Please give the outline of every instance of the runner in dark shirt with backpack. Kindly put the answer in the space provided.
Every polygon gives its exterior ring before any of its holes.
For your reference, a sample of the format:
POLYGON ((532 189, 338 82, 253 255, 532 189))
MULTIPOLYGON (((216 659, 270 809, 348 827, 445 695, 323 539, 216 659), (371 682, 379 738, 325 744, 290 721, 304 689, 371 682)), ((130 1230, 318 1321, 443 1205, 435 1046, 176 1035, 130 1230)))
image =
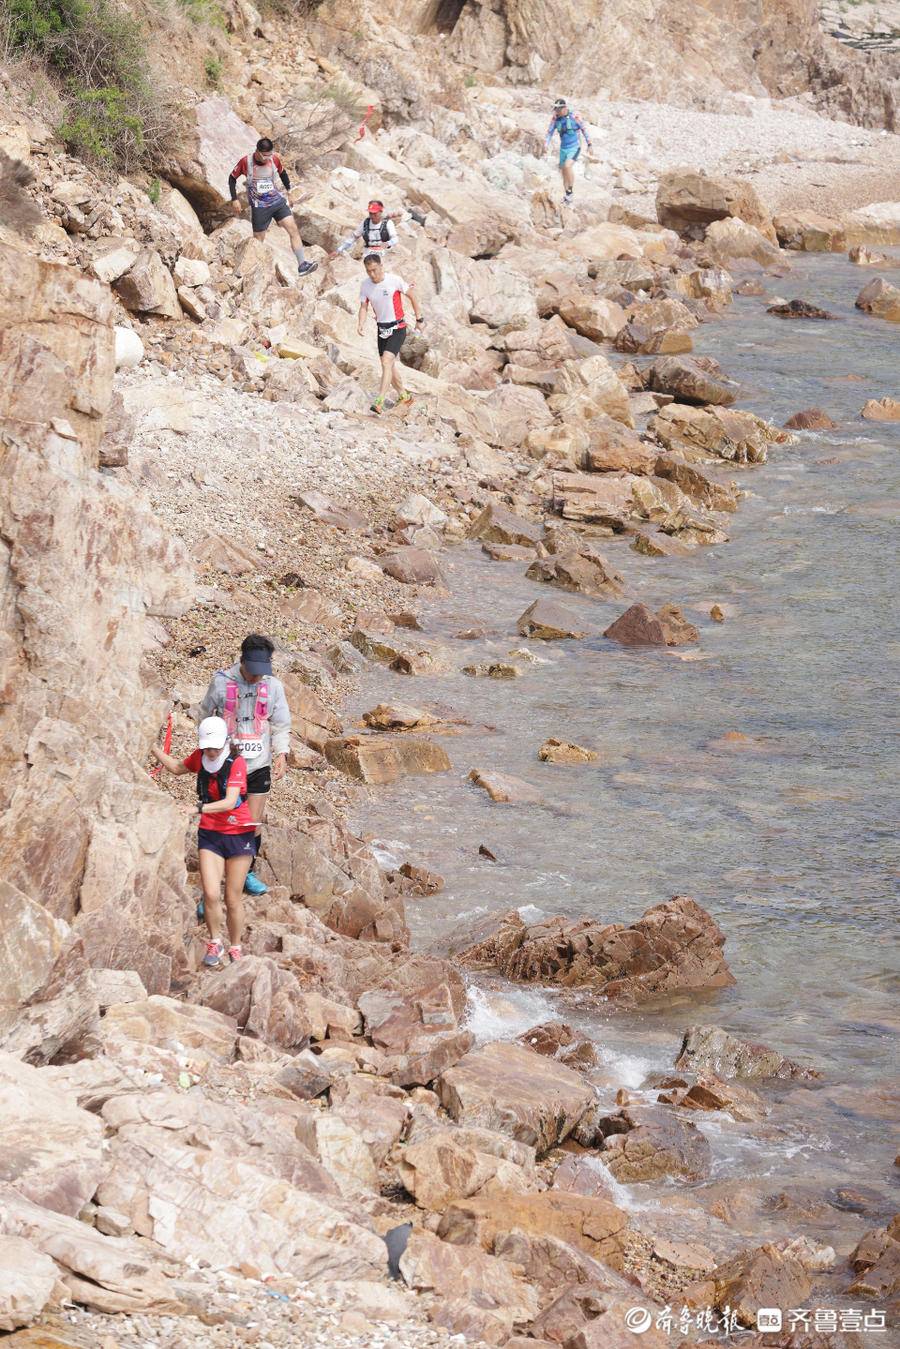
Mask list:
POLYGON ((198 729, 198 748, 184 760, 178 760, 155 745, 151 750, 159 762, 176 776, 197 773, 198 815, 198 858, 206 922, 209 932, 203 964, 208 967, 219 967, 225 962, 226 948, 222 936, 222 906, 220 894, 224 877, 229 960, 233 962, 242 958, 241 940, 244 921, 243 898, 244 882, 256 854, 255 823, 247 804, 247 768, 244 759, 233 750, 225 719, 214 716, 203 719, 198 729))
POLYGON ((237 179, 245 177, 254 238, 262 239, 273 219, 287 231, 298 265, 298 273, 304 277, 316 270, 318 264, 306 261, 300 233, 285 193, 279 190, 276 183, 276 175, 287 193, 290 189, 289 177, 269 138, 261 138, 257 143, 255 150, 240 159, 229 176, 228 183, 234 214, 239 215, 242 209, 237 197, 237 179))

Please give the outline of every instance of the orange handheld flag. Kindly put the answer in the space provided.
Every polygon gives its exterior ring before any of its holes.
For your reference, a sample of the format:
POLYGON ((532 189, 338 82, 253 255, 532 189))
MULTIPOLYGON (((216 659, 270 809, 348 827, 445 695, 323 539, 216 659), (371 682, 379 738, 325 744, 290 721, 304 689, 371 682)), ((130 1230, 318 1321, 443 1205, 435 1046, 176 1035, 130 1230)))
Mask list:
MULTIPOLYGON (((171 748, 173 725, 173 720, 171 711, 168 716, 163 747, 165 753, 170 753, 171 748)), ((161 773, 162 765, 157 765, 149 770, 151 777, 156 777, 161 773)))
POLYGON ((374 105, 368 105, 366 112, 358 132, 357 140, 363 139, 366 133, 366 125, 374 111, 374 105))

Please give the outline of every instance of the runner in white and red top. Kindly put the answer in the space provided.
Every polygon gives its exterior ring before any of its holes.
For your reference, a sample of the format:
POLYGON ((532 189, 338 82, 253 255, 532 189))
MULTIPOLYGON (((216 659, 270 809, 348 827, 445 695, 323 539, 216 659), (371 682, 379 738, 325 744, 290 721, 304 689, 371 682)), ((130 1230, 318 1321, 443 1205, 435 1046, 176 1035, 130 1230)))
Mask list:
POLYGON ((380 389, 370 409, 377 415, 383 414, 385 398, 392 383, 398 395, 395 407, 407 410, 413 401, 411 395, 404 389, 399 370, 399 354, 405 340, 407 331, 404 297, 410 301, 419 329, 424 322, 415 290, 397 274, 385 271, 382 260, 377 254, 368 254, 363 261, 367 275, 360 288, 360 306, 358 316, 358 332, 362 336, 367 310, 371 307, 377 324, 378 338, 378 351, 382 367, 380 389))

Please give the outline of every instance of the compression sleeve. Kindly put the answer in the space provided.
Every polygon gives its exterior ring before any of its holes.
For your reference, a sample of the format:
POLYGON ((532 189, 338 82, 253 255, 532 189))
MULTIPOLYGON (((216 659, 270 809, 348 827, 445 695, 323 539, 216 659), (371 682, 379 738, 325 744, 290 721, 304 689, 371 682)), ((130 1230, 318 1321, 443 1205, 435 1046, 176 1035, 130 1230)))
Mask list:
POLYGON ((545 138, 545 147, 550 145, 557 123, 557 118, 552 117, 545 138))
POLYGON ((228 180, 228 186, 231 200, 234 201, 237 199, 237 184, 235 174, 230 174, 228 180))
POLYGON ((591 143, 590 138, 586 129, 581 119, 577 118, 575 120, 577 130, 579 131, 584 138, 587 145, 590 149, 591 143))
POLYGON ((284 188, 289 191, 291 186, 289 176, 287 172, 284 168, 279 168, 279 175, 284 188))

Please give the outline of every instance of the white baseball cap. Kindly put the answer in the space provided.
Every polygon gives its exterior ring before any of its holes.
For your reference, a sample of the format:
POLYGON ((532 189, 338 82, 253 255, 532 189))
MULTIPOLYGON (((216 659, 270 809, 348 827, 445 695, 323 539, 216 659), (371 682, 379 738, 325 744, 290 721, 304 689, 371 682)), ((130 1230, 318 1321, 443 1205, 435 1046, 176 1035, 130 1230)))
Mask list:
POLYGON ((224 719, 217 716, 210 716, 201 721, 198 728, 198 744, 201 749, 213 748, 220 749, 226 745, 228 738, 228 728, 224 719))

